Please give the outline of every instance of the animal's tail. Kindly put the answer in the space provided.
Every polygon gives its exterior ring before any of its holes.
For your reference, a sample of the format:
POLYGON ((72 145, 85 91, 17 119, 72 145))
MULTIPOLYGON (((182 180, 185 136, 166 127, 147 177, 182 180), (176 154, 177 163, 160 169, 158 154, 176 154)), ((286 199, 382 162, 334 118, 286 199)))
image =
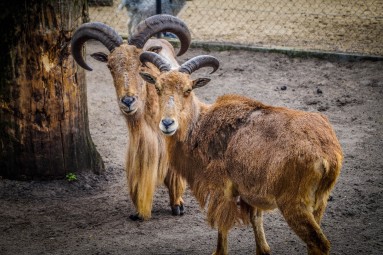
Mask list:
POLYGON ((317 188, 315 195, 314 216, 319 223, 321 219, 327 203, 330 193, 334 186, 340 173, 341 167, 342 167, 343 155, 340 153, 335 153, 334 159, 329 161, 323 160, 322 166, 324 171, 322 179, 317 188))

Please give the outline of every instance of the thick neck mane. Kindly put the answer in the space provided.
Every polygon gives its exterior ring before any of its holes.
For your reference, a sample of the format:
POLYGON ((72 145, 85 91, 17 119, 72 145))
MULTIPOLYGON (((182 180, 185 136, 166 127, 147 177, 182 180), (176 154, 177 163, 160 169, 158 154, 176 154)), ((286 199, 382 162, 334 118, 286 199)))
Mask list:
POLYGON ((238 95, 225 95, 218 98, 215 103, 208 105, 195 100, 195 109, 191 117, 192 119, 188 128, 187 136, 183 139, 177 135, 167 138, 168 148, 174 156, 170 159, 172 165, 183 172, 185 177, 192 186, 195 176, 199 175, 203 176, 204 174, 200 172, 210 164, 212 160, 220 159, 226 147, 232 136, 240 126, 247 122, 249 116, 256 111, 262 110, 266 110, 270 107, 250 98, 238 95))
POLYGON ((136 113, 132 115, 125 118, 129 129, 134 133, 143 133, 147 132, 145 127, 149 127, 152 131, 156 131, 160 136, 159 130, 157 131, 160 119, 158 107, 158 96, 156 93, 154 86, 144 84, 145 90, 146 95, 138 100, 142 100, 141 104, 139 108, 136 113))

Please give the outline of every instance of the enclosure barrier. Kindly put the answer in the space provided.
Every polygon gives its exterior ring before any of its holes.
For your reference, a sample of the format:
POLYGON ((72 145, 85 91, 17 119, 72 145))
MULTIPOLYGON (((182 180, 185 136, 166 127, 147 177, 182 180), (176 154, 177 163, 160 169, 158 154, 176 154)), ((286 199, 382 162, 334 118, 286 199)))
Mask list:
MULTIPOLYGON (((187 24, 191 31, 193 41, 199 43, 210 43, 216 45, 239 45, 243 47, 279 48, 300 51, 333 52, 347 54, 356 54, 383 57, 383 0, 367 0, 361 1, 339 0, 334 1, 322 0, 218 0, 160 0, 161 13, 173 12, 187 24)), ((128 20, 144 18, 146 12, 158 13, 158 0, 90 0, 89 14, 90 20, 103 22, 115 28, 123 36, 128 36, 128 20), (122 1, 126 3, 131 13, 129 18, 127 8, 118 9, 122 1)))

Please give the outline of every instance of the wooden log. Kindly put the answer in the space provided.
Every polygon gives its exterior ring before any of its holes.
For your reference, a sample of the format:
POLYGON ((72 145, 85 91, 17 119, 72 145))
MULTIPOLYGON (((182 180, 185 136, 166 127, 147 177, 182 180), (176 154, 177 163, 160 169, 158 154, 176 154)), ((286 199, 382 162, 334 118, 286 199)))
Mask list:
POLYGON ((69 172, 92 171, 98 173, 104 169, 103 163, 90 137, 87 112, 86 87, 84 70, 77 67, 70 53, 70 41, 72 33, 87 17, 87 8, 85 0, 40 1, 16 0, 13 5, 0 4, 5 15, 0 15, 0 26, 1 32, 0 47, 4 53, 0 57, 0 175, 7 178, 16 179, 41 179, 62 178, 69 172))

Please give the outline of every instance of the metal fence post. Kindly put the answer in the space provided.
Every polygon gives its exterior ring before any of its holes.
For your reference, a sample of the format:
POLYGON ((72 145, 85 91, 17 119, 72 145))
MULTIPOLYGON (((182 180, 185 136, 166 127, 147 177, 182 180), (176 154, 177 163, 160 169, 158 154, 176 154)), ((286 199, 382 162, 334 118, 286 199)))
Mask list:
MULTIPOLYGON (((156 14, 160 14, 162 13, 162 9, 161 2, 163 0, 156 0, 156 14)), ((160 38, 161 37, 161 33, 157 33, 157 38, 160 38)))

